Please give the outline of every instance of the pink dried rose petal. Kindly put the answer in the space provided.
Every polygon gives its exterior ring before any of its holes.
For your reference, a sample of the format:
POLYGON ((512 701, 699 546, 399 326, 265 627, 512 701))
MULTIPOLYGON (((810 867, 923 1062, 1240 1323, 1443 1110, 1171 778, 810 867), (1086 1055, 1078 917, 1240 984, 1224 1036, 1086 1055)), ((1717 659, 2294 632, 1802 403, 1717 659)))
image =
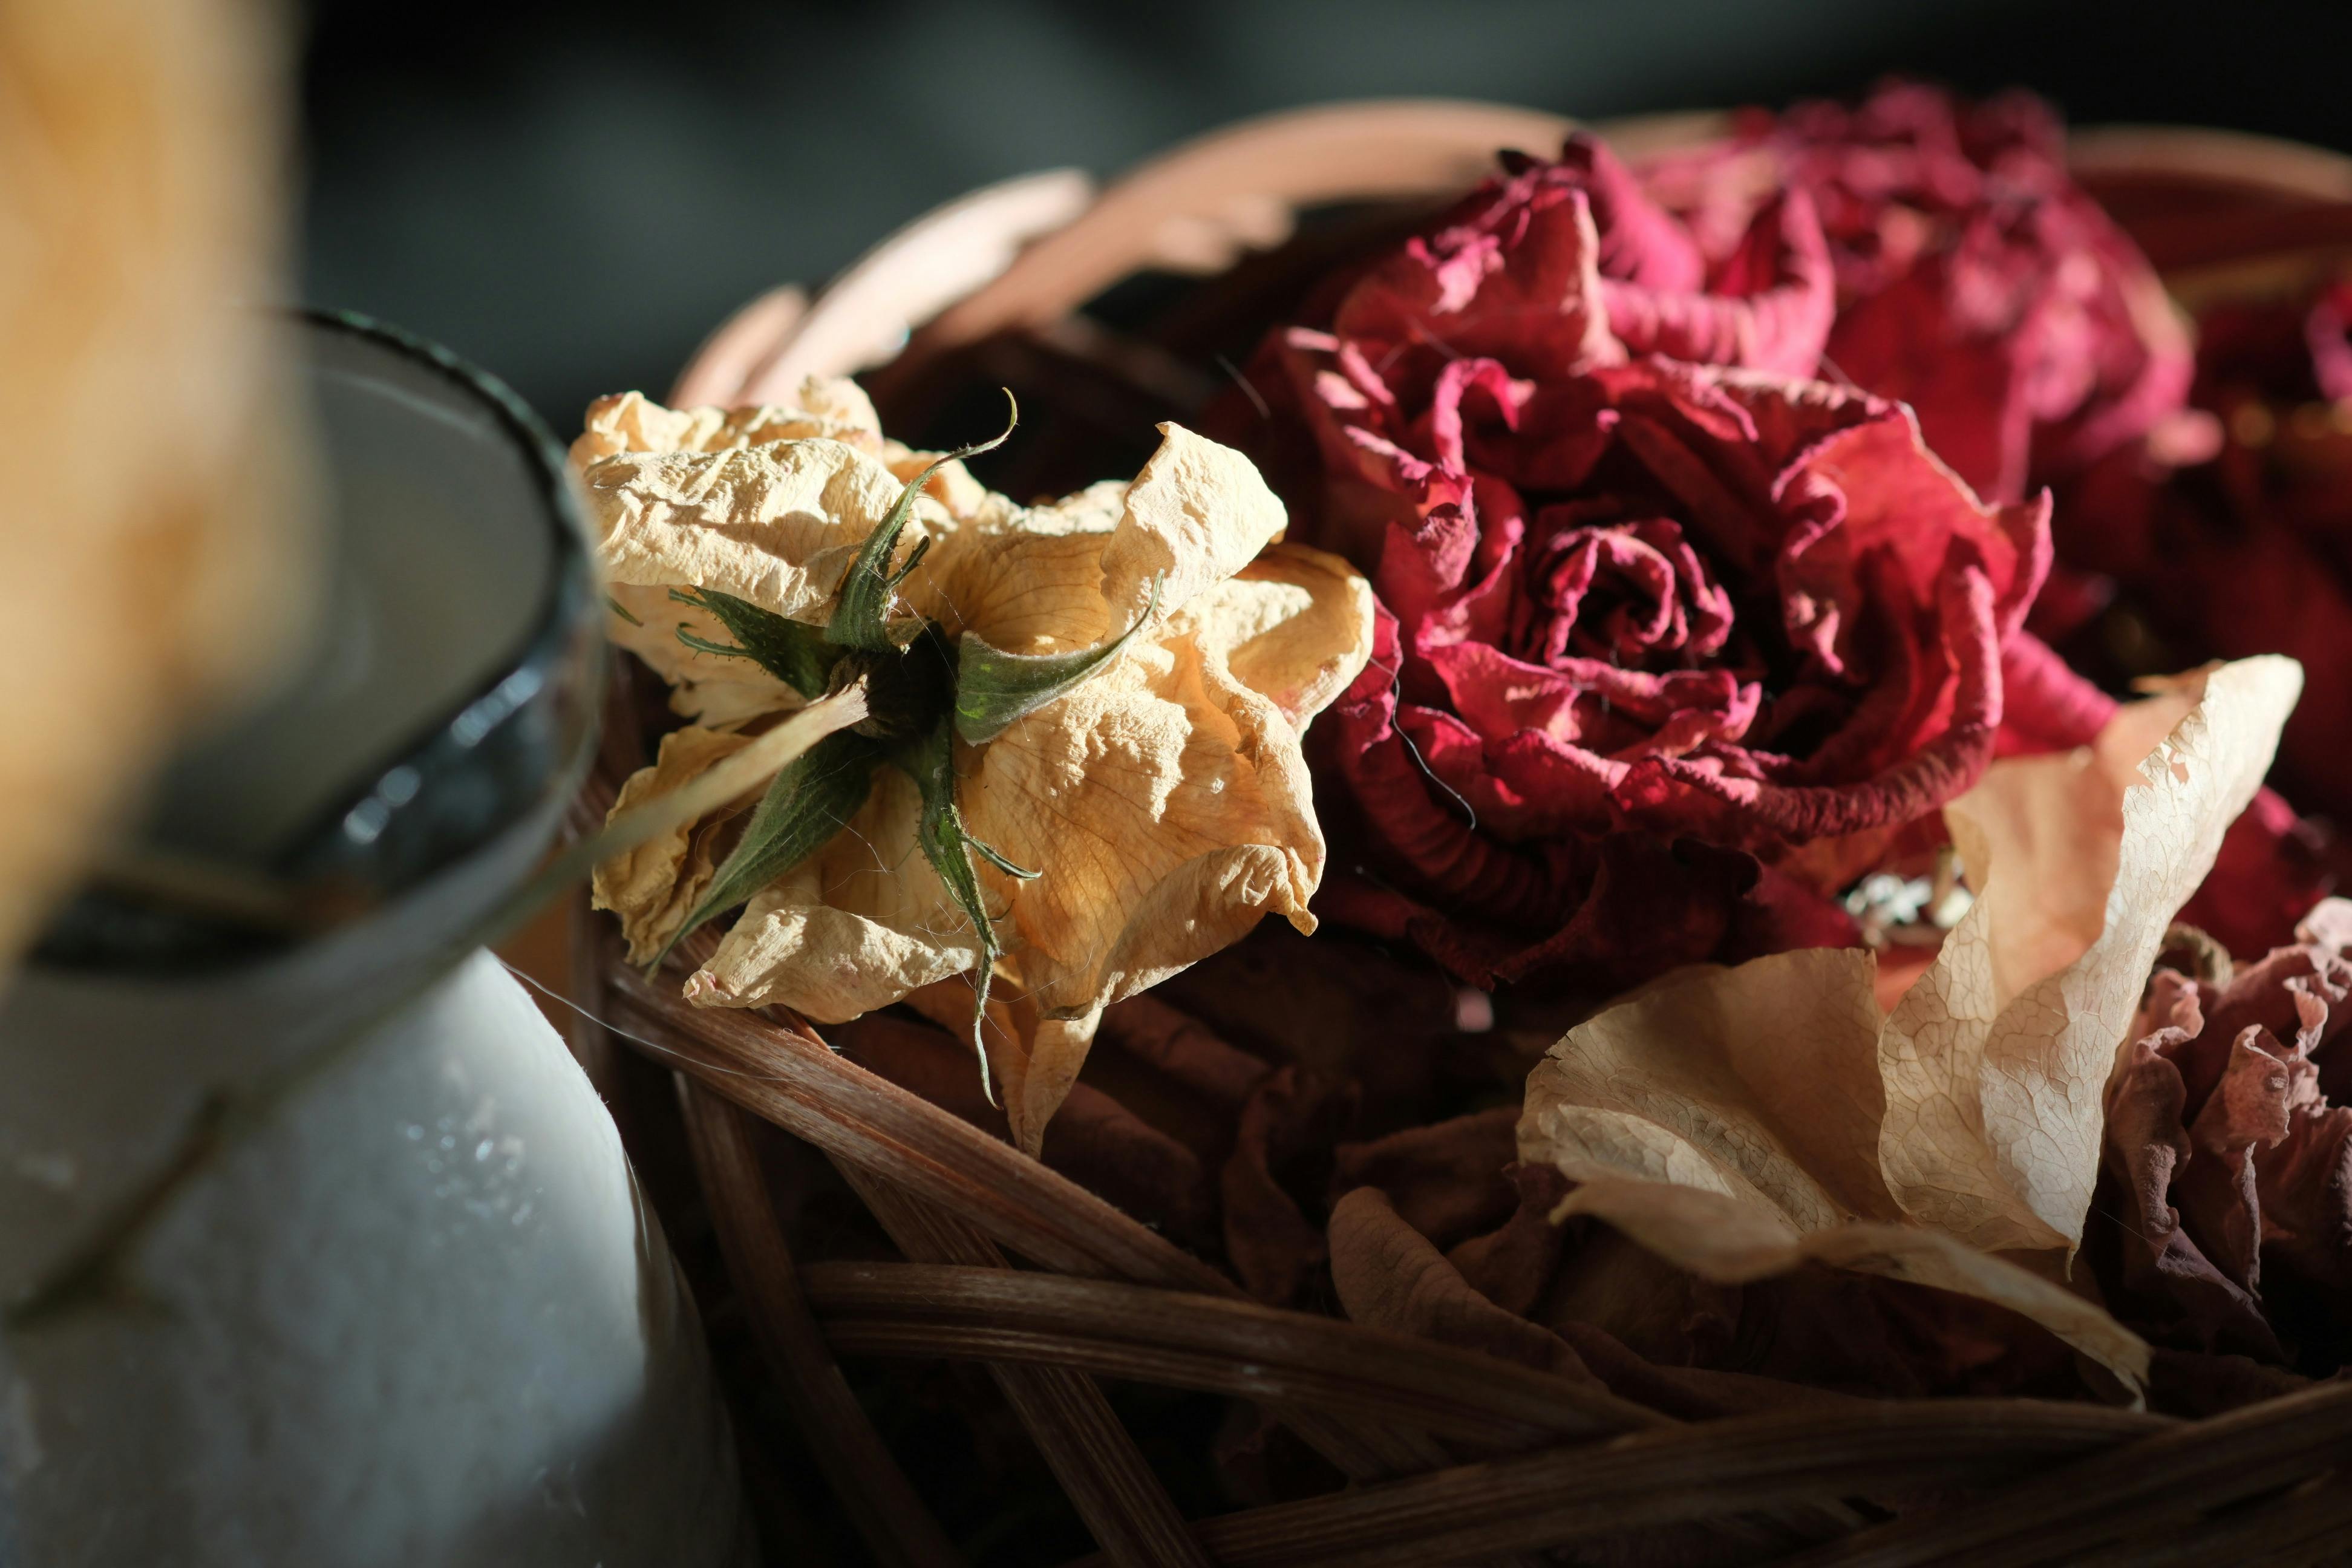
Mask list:
MULTIPOLYGON (((2345 385, 2344 284, 2326 282, 2298 297, 2212 305, 2200 315, 2198 366, 2189 415, 2105 457, 2060 491, 2057 543, 2071 573, 2097 582, 2116 605, 2108 628, 2094 630, 2074 645, 2097 650, 2105 629, 2129 629, 2189 658, 2283 652, 2306 667, 2306 696, 2288 726, 2274 782, 2286 798, 2305 810, 2352 822, 2352 582, 2340 543, 2352 519, 2352 435, 2335 399, 2345 385), (2168 430, 2193 416, 2203 440, 2167 440, 2168 430)), ((2283 810, 2272 813, 2273 866, 2248 851, 2236 876, 2268 882, 2230 898, 2227 915, 2203 909, 2200 918, 2231 926, 2231 947, 2259 952, 2287 941, 2292 914, 2314 899, 2352 882, 2352 856, 2323 823, 2296 823, 2283 810)))
POLYGON ((2098 1253, 2120 1310, 2152 1334, 2196 1351, 2234 1351, 2273 1363, 2338 1363, 2352 1353, 2352 1341, 2339 1328, 2352 1301, 2352 1107, 2331 1103, 2328 1084, 2344 1079, 2342 1037, 2352 1014, 2352 965, 2341 945, 2352 933, 2352 903, 2330 899, 2312 911, 2294 945, 2275 950, 2219 986, 2159 969, 2122 1068, 2108 1088, 2105 1159, 2110 1183, 2132 1205, 2098 1253))
POLYGON ((1372 357, 1349 354, 1350 339, 1293 334, 1280 350, 1293 398, 1347 475, 1319 526, 1378 542, 1379 616, 1371 660, 1328 720, 1318 757, 1342 783, 1370 877, 1331 879, 1324 912, 1415 941, 1474 984, 1538 974, 1621 984, 1678 963, 1800 941, 1850 942, 1853 929, 1814 886, 1809 911, 1789 880, 1751 900, 1766 866, 1823 842, 1868 843, 1924 818, 1972 781, 1995 752, 2008 667, 2018 666, 2041 729, 2064 733, 2103 718, 2107 704, 2019 629, 2048 561, 2046 504, 1985 508, 1926 452, 1904 410, 1849 393, 1655 361, 1599 366, 1520 394, 1453 361, 1428 388, 1444 440, 1425 442, 1403 382, 1357 396, 1372 357), (1776 616, 1735 610, 1760 595, 1779 604, 1776 616))
POLYGON ((1982 495, 2016 499, 2036 484, 2064 477, 2150 428, 2182 404, 2191 375, 2191 340, 2146 258, 2067 174, 2062 126, 2046 105, 2020 93, 1973 103, 1920 83, 1889 82, 1854 104, 1803 102, 1779 115, 1748 115, 1726 141, 1659 157, 1637 171, 1650 197, 1684 219, 1709 254, 1724 251, 1747 216, 1785 191, 1807 195, 1819 217, 1836 279, 1837 310, 1824 357, 1855 384, 1915 406, 1931 446, 1982 495))

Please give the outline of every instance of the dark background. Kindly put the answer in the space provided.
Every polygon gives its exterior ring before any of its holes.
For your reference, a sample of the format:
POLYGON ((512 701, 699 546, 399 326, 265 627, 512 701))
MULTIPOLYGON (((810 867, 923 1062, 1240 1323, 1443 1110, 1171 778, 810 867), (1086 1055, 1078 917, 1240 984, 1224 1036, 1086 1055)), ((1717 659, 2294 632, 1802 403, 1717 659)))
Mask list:
POLYGON ((713 0, 313 0, 302 89, 306 164, 302 286, 310 303, 369 310, 441 340, 507 378, 565 435, 591 396, 636 386, 657 395, 701 336, 744 300, 782 280, 818 282, 902 222, 976 184, 1056 164, 1109 174, 1177 140, 1239 117, 1320 100, 1408 95, 1476 97, 1592 117, 1850 92, 1889 70, 1927 75, 1979 92, 2021 83, 2053 98, 2074 121, 2221 124, 2352 149, 2352 4, 2080 0, 1206 0, 1171 8, 1034 0, 990 5, 902 0, 826 6, 713 0))

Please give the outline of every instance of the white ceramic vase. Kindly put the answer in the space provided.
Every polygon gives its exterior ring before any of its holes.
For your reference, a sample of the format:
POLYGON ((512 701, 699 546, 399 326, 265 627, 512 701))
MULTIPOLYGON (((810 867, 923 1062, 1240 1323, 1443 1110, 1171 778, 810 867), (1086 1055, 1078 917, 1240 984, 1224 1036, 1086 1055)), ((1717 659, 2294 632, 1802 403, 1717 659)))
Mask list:
POLYGON ((590 585, 559 458, 501 390, 422 344, 362 324, 319 320, 302 327, 336 508, 327 639, 303 676, 236 731, 193 748, 165 781, 146 839, 338 893, 369 912, 300 939, 269 938, 105 895, 83 899, 0 1008, 0 1563, 37 1568, 429 1565, 438 1568, 732 1568, 751 1559, 729 1434, 693 1309, 603 1104, 522 987, 469 938, 542 858, 587 752, 600 668, 590 585))

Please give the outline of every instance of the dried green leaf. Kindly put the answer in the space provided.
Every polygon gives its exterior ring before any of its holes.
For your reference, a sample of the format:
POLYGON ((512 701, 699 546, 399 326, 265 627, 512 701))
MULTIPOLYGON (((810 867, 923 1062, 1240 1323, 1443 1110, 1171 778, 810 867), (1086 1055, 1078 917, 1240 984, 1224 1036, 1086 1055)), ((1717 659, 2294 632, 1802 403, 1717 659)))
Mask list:
POLYGON ((918 499, 932 477, 947 465, 992 450, 1009 437, 1018 422, 1018 406, 1008 388, 1009 416, 1005 428, 993 438, 944 454, 907 484, 888 514, 868 535, 841 584, 838 597, 825 633, 826 640, 838 647, 884 652, 896 646, 887 630, 887 615, 897 585, 918 564, 928 548, 928 540, 919 542, 908 563, 894 574, 888 565, 918 499))
POLYGON ((779 773, 754 811, 736 848, 713 876, 709 890, 652 963, 656 969, 676 944, 717 914, 740 902, 824 846, 864 805, 879 751, 874 742, 845 730, 830 735, 779 773))
POLYGON ((974 745, 992 740, 1017 721, 1061 697, 1114 660, 1158 614, 1162 579, 1154 578, 1150 600, 1141 615, 1119 636, 1097 646, 1059 653, 1024 655, 999 650, 974 633, 967 632, 960 641, 960 663, 955 705, 955 732, 974 745))

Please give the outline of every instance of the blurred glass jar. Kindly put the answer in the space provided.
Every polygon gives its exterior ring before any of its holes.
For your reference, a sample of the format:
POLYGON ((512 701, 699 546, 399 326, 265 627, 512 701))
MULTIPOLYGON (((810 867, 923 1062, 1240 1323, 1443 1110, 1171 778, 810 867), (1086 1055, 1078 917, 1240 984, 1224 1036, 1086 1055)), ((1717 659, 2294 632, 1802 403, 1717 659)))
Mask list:
POLYGON ((476 942, 542 859, 589 757, 603 671, 595 588, 561 453, 509 393, 428 344, 358 319, 312 317, 297 327, 323 462, 329 587, 310 657, 256 710, 183 749, 120 862, 65 910, 0 1008, 0 1561, 109 1568, 165 1563, 721 1565, 751 1558, 730 1441, 692 1306, 603 1104, 526 993, 476 942))

